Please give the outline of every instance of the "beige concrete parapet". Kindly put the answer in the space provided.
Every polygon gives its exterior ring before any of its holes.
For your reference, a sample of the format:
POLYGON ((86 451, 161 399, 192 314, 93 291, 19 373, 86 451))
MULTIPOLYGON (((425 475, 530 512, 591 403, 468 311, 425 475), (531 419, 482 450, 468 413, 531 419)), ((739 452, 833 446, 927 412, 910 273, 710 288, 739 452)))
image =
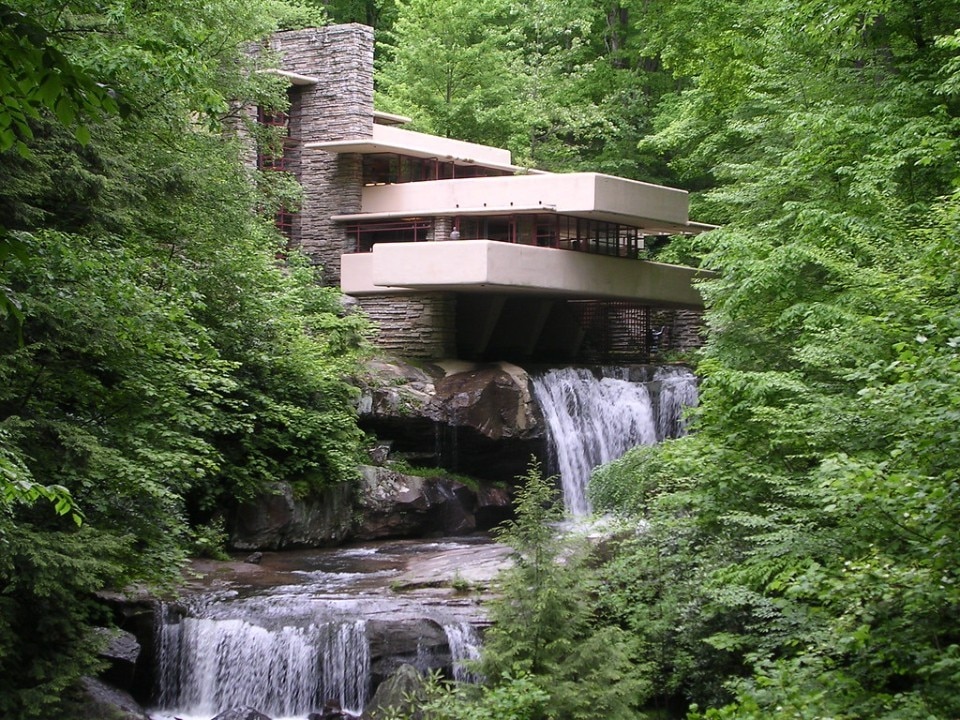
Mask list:
POLYGON ((650 233, 700 232, 704 227, 689 223, 688 215, 688 195, 686 191, 595 173, 570 173, 453 179, 364 187, 360 213, 350 219, 408 216, 469 215, 500 213, 551 212, 643 228, 650 233))
POLYGON ((694 284, 695 280, 710 275, 687 267, 587 254, 578 252, 482 240, 377 244, 370 253, 344 255, 341 260, 341 288, 346 294, 362 296, 410 291, 528 294, 555 297, 590 299, 621 299, 661 306, 698 309, 703 307, 703 301, 694 284))
POLYGON ((335 153, 347 152, 364 154, 377 153, 394 153, 407 156, 448 161, 455 161, 461 164, 473 164, 485 167, 520 170, 511 164, 511 153, 507 150, 464 141, 436 136, 378 123, 374 125, 372 138, 349 139, 333 142, 308 142, 303 146, 308 149, 317 149, 335 153))

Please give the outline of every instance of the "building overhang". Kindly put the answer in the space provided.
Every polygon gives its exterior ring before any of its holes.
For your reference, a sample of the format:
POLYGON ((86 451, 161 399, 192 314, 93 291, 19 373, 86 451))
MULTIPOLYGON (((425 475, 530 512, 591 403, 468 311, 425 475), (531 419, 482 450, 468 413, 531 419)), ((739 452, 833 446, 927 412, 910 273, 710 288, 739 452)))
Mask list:
POLYGON ((412 118, 402 115, 373 110, 374 123, 382 125, 402 125, 412 122, 412 118))
MULTIPOLYGON (((466 211, 458 210, 452 211, 446 208, 437 208, 412 215, 407 211, 372 213, 341 214, 330 216, 334 222, 346 223, 383 222, 393 220, 412 220, 424 218, 469 216, 474 217, 516 215, 530 215, 557 214, 556 208, 549 206, 533 206, 529 207, 515 206, 490 206, 466 211)), ((668 235, 697 234, 718 228, 718 226, 702 223, 690 222, 682 224, 643 220, 641 225, 637 223, 637 219, 601 213, 582 212, 568 214, 572 217, 618 223, 640 228, 645 236, 668 235)))
POLYGON ((311 86, 316 85, 320 82, 319 78, 289 71, 273 68, 269 68, 259 71, 265 74, 269 74, 276 75, 285 79, 291 84, 297 86, 311 86))
POLYGON ((564 250, 483 240, 463 240, 413 243, 378 243, 370 253, 347 254, 341 257, 341 289, 348 295, 361 296, 431 292, 518 294, 555 298, 624 300, 665 307, 701 309, 704 301, 695 286, 695 280, 711 277, 710 273, 687 267, 589 254, 564 250))
POLYGON ((362 192, 360 213, 334 216, 335 220, 355 222, 410 217, 462 216, 505 214, 554 213, 641 228, 647 234, 699 233, 714 227, 690 222, 688 216, 688 196, 687 191, 595 173, 548 174, 454 179, 365 187, 362 192))
POLYGON ((525 172, 541 172, 513 165, 510 151, 499 148, 425 134, 389 125, 375 123, 373 127, 372 136, 334 141, 306 142, 304 148, 335 153, 353 153, 364 154, 389 153, 424 159, 435 159, 464 166, 478 166, 490 169, 514 173, 525 172))

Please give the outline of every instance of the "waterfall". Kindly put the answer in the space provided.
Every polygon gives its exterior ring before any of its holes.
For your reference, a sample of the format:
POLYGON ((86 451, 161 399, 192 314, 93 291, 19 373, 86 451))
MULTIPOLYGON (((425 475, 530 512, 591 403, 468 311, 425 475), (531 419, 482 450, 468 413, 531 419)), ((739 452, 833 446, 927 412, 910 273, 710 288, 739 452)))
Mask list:
POLYGON ((584 516, 591 512, 586 488, 593 468, 618 458, 635 445, 653 444, 662 439, 683 434, 682 409, 696 403, 696 379, 690 371, 682 368, 666 367, 656 369, 652 383, 630 381, 628 369, 602 368, 598 377, 591 369, 577 368, 555 369, 533 379, 534 393, 548 427, 551 457, 560 476, 566 510, 574 516, 584 516))
POLYGON ((158 630, 158 715, 209 717, 227 709, 252 705, 273 718, 304 717, 334 699, 345 710, 359 714, 366 702, 369 671, 369 653, 364 620, 334 620, 298 625, 274 625, 260 618, 177 617, 167 610, 158 630))
POLYGON ((455 680, 459 682, 475 683, 480 681, 480 676, 465 664, 480 660, 480 640, 473 626, 468 621, 455 624, 448 624, 444 626, 452 662, 452 670, 455 680))
POLYGON ((683 436, 686 431, 686 423, 683 413, 686 407, 695 407, 698 403, 698 389, 695 377, 687 368, 671 366, 663 366, 657 368, 654 374, 654 381, 659 383, 657 429, 658 440, 683 436))

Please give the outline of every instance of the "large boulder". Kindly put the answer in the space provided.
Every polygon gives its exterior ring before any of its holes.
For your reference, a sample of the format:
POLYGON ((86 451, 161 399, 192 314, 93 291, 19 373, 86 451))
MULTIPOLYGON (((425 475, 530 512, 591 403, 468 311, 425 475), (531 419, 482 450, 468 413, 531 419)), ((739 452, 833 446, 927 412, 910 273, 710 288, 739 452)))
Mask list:
POLYGON ((408 714, 415 718, 420 716, 416 711, 425 698, 425 684, 423 676, 413 665, 405 664, 398 668, 390 677, 380 684, 361 716, 363 720, 379 720, 383 718, 394 717, 397 712, 408 714))
POLYGON ((257 498, 240 506, 235 513, 231 524, 230 543, 235 550, 273 550, 330 546, 342 543, 349 535, 352 517, 353 490, 350 484, 344 483, 329 487, 319 494, 304 498, 298 497, 289 483, 273 483, 257 498))
POLYGON ((510 497, 506 490, 488 487, 483 483, 478 483, 476 488, 471 488, 458 481, 443 476, 423 477, 404 474, 384 467, 362 466, 352 537, 364 540, 381 538, 426 536, 432 534, 459 535, 467 534, 479 529, 488 529, 506 517, 510 511, 510 497))
POLYGON ((355 485, 340 485, 319 497, 299 498, 288 484, 277 483, 267 492, 238 508, 231 523, 230 542, 234 550, 276 550, 337 545, 349 540, 367 540, 387 538, 420 537, 431 535, 461 535, 492 528, 511 515, 511 498, 508 490, 479 481, 469 487, 458 480, 446 477, 441 470, 429 477, 410 475, 383 467, 360 466, 360 481, 355 485))
POLYGON ((98 654, 103 659, 107 660, 108 665, 101 674, 102 679, 106 680, 116 687, 128 690, 132 688, 136 676, 137 664, 141 651, 141 646, 134 634, 115 628, 95 628, 94 632, 101 637, 105 647, 98 654))
POLYGON ((525 470, 531 455, 542 456, 545 450, 545 425, 531 391, 530 378, 522 368, 505 362, 478 364, 455 361, 444 361, 416 366, 398 359, 381 359, 370 363, 361 384, 360 419, 362 426, 390 443, 393 452, 458 472, 490 480, 511 480, 525 470))
POLYGON ((373 685, 377 686, 394 674, 400 666, 409 664, 425 672, 435 668, 450 667, 451 659, 448 638, 442 626, 432 619, 421 617, 373 619, 367 621, 366 631, 369 644, 371 681, 373 685))
POLYGON ((477 366, 460 363, 448 363, 448 373, 436 380, 433 402, 440 410, 440 417, 449 425, 472 428, 482 436, 492 439, 542 437, 544 432, 543 421, 531 392, 529 375, 523 369, 509 363, 501 362, 477 366))
POLYGON ((82 680, 84 695, 83 706, 76 717, 80 720, 149 720, 146 712, 129 693, 113 686, 97 678, 87 677, 82 680))
POLYGON ((471 428, 489 439, 543 437, 543 421, 530 389, 529 376, 522 368, 505 362, 476 364, 459 361, 442 361, 417 367, 401 359, 378 359, 368 363, 359 409, 361 417, 385 420, 424 419, 452 426, 471 428))

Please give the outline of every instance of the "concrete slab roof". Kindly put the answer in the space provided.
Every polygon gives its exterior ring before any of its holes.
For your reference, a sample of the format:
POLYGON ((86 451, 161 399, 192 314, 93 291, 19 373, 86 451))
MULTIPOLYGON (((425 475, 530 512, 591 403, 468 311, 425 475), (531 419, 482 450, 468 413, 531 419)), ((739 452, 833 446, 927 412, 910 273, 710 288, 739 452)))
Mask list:
POLYGON ((459 165, 472 165, 511 172, 544 172, 513 165, 510 151, 480 144, 440 137, 383 124, 374 124, 372 137, 364 137, 335 141, 306 142, 304 148, 337 153, 357 153, 362 154, 391 153, 426 159, 436 159, 455 163, 459 165))

